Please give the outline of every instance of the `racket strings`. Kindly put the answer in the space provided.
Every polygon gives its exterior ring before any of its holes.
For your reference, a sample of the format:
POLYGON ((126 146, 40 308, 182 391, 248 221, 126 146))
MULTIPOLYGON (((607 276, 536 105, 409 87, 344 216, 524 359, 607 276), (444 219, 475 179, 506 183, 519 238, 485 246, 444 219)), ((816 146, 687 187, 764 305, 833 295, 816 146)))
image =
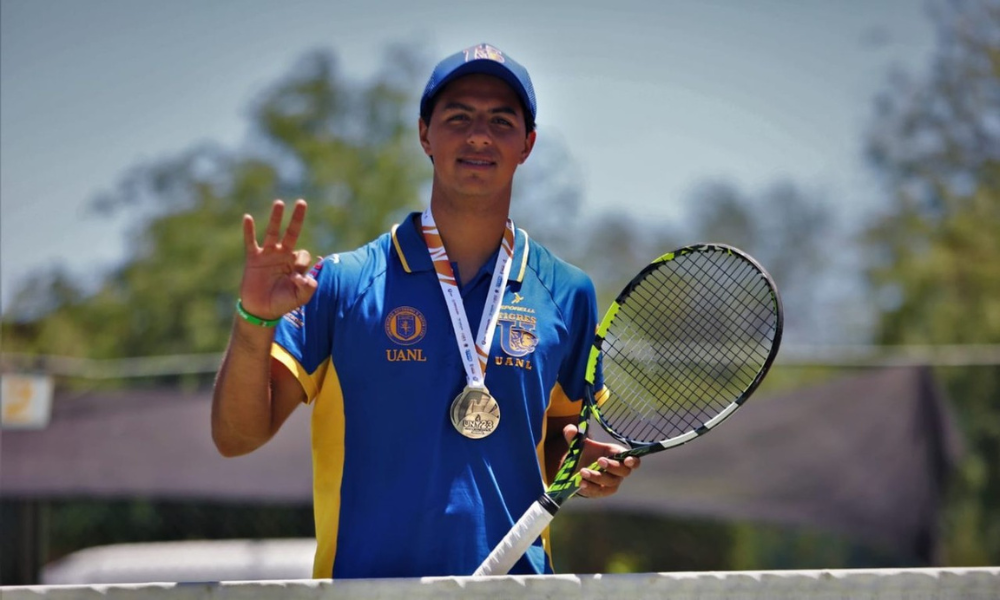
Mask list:
POLYGON ((626 294, 602 344, 604 381, 612 395, 600 408, 601 416, 610 427, 628 440, 644 443, 667 440, 697 429, 741 399, 766 364, 775 335, 777 318, 773 289, 753 263, 737 255, 718 250, 693 253, 660 263, 626 294))

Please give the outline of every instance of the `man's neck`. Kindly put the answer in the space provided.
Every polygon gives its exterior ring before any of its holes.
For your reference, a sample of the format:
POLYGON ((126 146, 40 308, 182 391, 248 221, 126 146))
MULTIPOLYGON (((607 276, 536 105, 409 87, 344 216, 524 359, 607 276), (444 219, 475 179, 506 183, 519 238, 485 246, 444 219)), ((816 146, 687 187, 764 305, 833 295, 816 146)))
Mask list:
POLYGON ((435 223, 440 234, 450 261, 458 266, 458 277, 462 285, 467 283, 477 274, 484 264, 494 256, 501 244, 506 226, 508 202, 496 204, 490 209, 456 209, 454 203, 436 202, 432 196, 431 208, 435 223))

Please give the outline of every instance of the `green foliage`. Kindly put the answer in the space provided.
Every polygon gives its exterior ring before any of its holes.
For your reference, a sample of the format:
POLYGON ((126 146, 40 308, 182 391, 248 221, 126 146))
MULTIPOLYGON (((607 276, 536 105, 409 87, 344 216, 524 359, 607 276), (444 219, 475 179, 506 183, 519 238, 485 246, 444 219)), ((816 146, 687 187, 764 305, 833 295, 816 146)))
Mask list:
POLYGON ((817 333, 816 326, 827 319, 829 306, 824 300, 825 291, 819 283, 826 280, 832 265, 828 250, 829 242, 835 233, 835 219, 817 194, 810 193, 790 182, 782 181, 771 185, 755 195, 746 194, 728 183, 717 182, 705 184, 695 193, 692 231, 698 237, 687 242, 704 241, 723 243, 738 247, 753 256, 771 275, 777 285, 784 306, 786 338, 799 336, 814 339, 824 339, 822 332, 817 333))
POLYGON ((667 251, 674 249, 674 244, 656 247, 661 242, 652 232, 648 225, 641 223, 626 213, 608 213, 586 225, 586 232, 583 238, 587 240, 588 247, 581 249, 580 261, 591 276, 598 291, 599 310, 605 310, 634 275, 652 260, 667 251))
POLYGON ((300 72, 267 94, 255 113, 255 123, 266 139, 277 151, 283 167, 290 172, 286 185, 295 195, 312 201, 307 236, 302 238, 305 248, 317 243, 322 248, 352 249, 367 242, 382 233, 405 212, 420 205, 420 190, 430 176, 430 163, 421 151, 417 140, 414 91, 419 89, 420 64, 402 49, 391 50, 385 71, 370 85, 359 89, 337 84, 335 65, 331 56, 317 53, 306 58, 300 72))
MULTIPOLYGON (((919 81, 897 74, 879 100, 868 155, 890 191, 892 202, 888 212, 866 232, 865 240, 875 260, 867 273, 882 311, 875 339, 886 344, 995 344, 1000 342, 1000 273, 996 262, 1000 252, 1000 134, 996 121, 1000 111, 1000 3, 989 0, 968 0, 938 6, 939 44, 927 78, 919 81)), ((941 369, 966 439, 966 456, 951 494, 945 531, 947 562, 959 565, 997 564, 1000 555, 1000 366, 941 369)))
POLYGON ((383 232, 403 213, 419 205, 419 194, 431 171, 416 141, 413 92, 418 89, 420 62, 399 50, 391 51, 385 69, 369 83, 345 82, 329 53, 309 54, 290 75, 266 92, 254 107, 252 145, 241 151, 199 146, 174 158, 131 168, 115 191, 99 199, 94 207, 105 212, 130 211, 136 216, 127 262, 105 277, 94 292, 86 292, 62 272, 42 274, 17 296, 4 324, 4 351, 100 358, 221 352, 227 340, 243 262, 242 215, 248 212, 256 217, 260 237, 272 198, 308 198, 311 207, 300 244, 317 255, 356 247, 383 232))
POLYGON ((898 556, 832 533, 742 522, 732 523, 682 517, 666 518, 638 513, 615 513, 590 507, 558 515, 551 528, 551 540, 556 573, 624 573, 747 570, 903 567, 898 556))
MULTIPOLYGON (((589 507, 585 510, 562 513, 552 524, 551 535, 555 571, 563 573, 653 572, 726 570, 732 539, 731 527, 721 523, 690 519, 666 519, 650 515, 604 512, 598 507, 589 507)), ((573 502, 588 502, 578 499, 573 502)))
POLYGON ((734 570, 805 569, 857 568, 896 568, 924 566, 911 559, 913 564, 901 563, 902 558, 893 553, 828 532, 746 523, 738 523, 732 526, 732 549, 727 568, 734 570))

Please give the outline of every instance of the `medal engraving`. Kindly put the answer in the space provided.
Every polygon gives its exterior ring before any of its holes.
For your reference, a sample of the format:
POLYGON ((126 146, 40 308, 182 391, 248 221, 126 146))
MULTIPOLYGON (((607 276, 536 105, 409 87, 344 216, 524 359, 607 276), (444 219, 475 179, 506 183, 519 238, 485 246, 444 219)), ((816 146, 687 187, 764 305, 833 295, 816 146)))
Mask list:
POLYGON ((493 433, 498 425, 500 418, 499 405, 486 388, 478 388, 466 387, 455 399, 451 406, 450 414, 453 425, 460 434, 471 439, 481 439, 493 433))

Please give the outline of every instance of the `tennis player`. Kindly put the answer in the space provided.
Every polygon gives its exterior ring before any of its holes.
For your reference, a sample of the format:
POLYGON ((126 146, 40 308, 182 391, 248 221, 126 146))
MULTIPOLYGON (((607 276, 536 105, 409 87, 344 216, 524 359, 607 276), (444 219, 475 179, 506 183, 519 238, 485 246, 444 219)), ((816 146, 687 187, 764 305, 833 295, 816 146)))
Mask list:
MULTIPOLYGON (((330 254, 314 264, 308 252, 294 248, 307 210, 304 200, 295 203, 287 230, 281 231, 284 203, 275 202, 260 246, 252 217, 243 217, 246 260, 232 333, 216 382, 212 414, 213 439, 223 456, 243 455, 266 443, 298 405, 311 404, 315 523, 318 545, 314 568, 316 579, 470 575, 553 477, 574 434, 584 390, 586 362, 598 318, 593 282, 580 270, 558 259, 509 220, 513 176, 535 145, 536 98, 527 70, 497 48, 483 43, 445 58, 433 71, 420 101, 419 140, 434 167, 429 209, 411 215, 389 232, 353 252, 330 254)), ((607 458, 623 448, 588 440, 583 465, 599 459, 603 471, 583 470, 582 497, 609 496, 639 463, 632 457, 620 463, 607 458)), ((511 570, 520 574, 552 573, 552 562, 546 533, 511 570)))

